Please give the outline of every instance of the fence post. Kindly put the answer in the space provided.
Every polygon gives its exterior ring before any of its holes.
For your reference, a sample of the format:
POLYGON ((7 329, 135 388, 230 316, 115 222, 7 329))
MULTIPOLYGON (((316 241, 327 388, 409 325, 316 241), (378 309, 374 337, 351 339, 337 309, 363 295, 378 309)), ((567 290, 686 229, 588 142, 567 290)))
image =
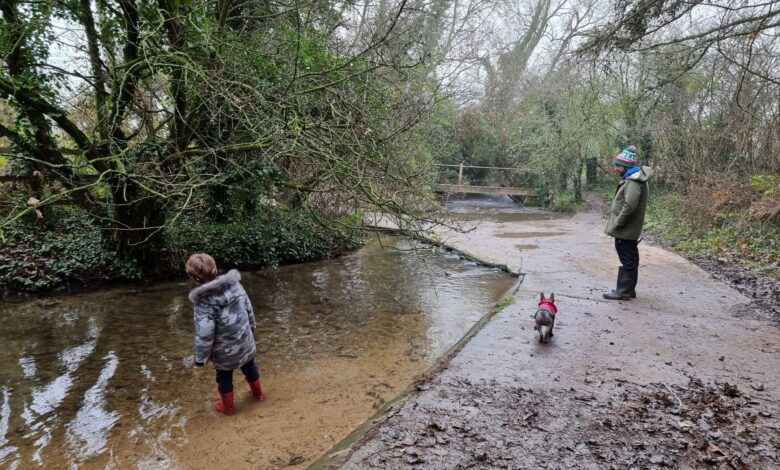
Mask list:
POLYGON ((595 157, 591 157, 586 159, 586 184, 592 184, 596 182, 597 162, 595 157))
POLYGON ((463 171, 463 162, 461 162, 459 166, 459 172, 458 185, 462 185, 463 171))

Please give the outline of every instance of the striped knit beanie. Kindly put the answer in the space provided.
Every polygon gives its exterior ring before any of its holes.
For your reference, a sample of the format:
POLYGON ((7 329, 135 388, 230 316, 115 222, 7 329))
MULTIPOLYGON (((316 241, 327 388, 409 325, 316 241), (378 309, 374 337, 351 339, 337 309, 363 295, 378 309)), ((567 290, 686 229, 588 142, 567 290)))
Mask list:
POLYGON ((623 149, 623 151, 616 156, 613 161, 613 164, 631 168, 637 166, 636 148, 633 144, 623 149))

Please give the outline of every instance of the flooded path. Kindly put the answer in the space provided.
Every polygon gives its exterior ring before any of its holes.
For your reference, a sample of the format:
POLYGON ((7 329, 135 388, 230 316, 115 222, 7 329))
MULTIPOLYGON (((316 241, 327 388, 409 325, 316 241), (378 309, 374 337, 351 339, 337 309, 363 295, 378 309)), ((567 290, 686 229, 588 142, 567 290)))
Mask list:
POLYGON ((516 281, 498 270, 485 268, 443 251, 410 251, 405 239, 385 238, 381 243, 401 249, 383 249, 376 240, 359 251, 338 259, 241 274, 257 315, 258 358, 268 398, 264 403, 253 402, 236 374, 236 415, 227 419, 211 410, 216 395, 213 368, 193 368, 192 308, 186 298, 190 286, 184 282, 161 283, 147 288, 128 287, 0 306, 0 468, 294 468, 306 465, 368 418, 383 402, 394 397, 457 341, 516 281))

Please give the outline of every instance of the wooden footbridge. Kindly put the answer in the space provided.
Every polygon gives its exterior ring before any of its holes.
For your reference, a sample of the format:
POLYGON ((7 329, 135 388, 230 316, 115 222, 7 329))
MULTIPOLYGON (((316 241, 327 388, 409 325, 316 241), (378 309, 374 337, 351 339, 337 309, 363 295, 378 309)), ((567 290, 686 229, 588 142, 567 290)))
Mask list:
POLYGON ((512 187, 463 185, 463 172, 464 168, 488 169, 493 170, 527 171, 523 168, 511 168, 497 167, 475 166, 461 164, 457 165, 451 165, 439 164, 436 166, 459 168, 458 184, 438 184, 435 186, 436 192, 449 193, 482 194, 497 195, 520 196, 530 196, 534 197, 538 196, 538 192, 533 189, 512 187))

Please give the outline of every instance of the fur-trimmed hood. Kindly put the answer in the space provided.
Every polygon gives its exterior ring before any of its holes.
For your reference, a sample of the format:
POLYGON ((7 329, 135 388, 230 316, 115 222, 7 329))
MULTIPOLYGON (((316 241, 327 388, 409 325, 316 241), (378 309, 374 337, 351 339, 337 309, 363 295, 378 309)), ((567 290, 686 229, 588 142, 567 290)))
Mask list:
POLYGON ((208 303, 219 305, 226 305, 231 303, 237 295, 243 294, 243 289, 235 289, 234 287, 239 283, 241 276, 237 270, 233 269, 209 282, 195 288, 189 293, 188 297, 191 303, 195 304, 207 297, 212 297, 208 303))

